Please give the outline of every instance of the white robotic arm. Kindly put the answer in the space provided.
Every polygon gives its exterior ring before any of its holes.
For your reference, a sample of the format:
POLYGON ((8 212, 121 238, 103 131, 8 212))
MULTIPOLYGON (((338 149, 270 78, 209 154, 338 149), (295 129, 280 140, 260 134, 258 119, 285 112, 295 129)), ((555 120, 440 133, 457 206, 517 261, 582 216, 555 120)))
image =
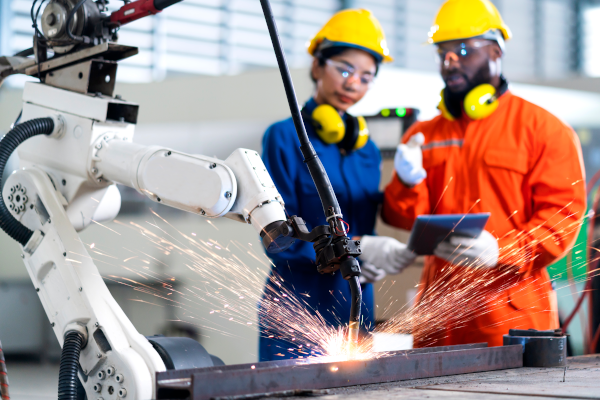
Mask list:
POLYGON ((238 149, 225 161, 199 155, 190 155, 157 146, 147 147, 132 142, 137 105, 107 96, 91 96, 36 83, 25 85, 22 121, 53 118, 54 132, 50 135, 38 135, 23 142, 18 148, 22 169, 12 174, 5 183, 2 196, 13 218, 34 233, 23 247, 24 262, 61 346, 66 346, 67 334, 82 338, 79 377, 89 398, 115 399, 119 398, 154 399, 155 373, 166 369, 164 362, 148 340, 138 333, 109 292, 92 260, 77 233, 92 221, 109 220, 119 214, 120 196, 115 183, 132 187, 156 202, 208 217, 227 217, 251 224, 261 233, 266 227, 286 220, 282 200, 258 154, 253 150, 238 149))
POLYGON ((261 235, 263 243, 269 252, 284 251, 297 239, 313 243, 317 254, 316 270, 321 273, 340 271, 350 285, 352 296, 349 325, 349 342, 357 342, 360 317, 361 291, 358 278, 360 268, 356 258, 361 254, 360 243, 347 237, 340 207, 326 172, 306 133, 270 5, 268 0, 260 0, 274 47, 303 156, 321 200, 327 224, 315 227, 309 232, 303 219, 295 215, 286 220, 281 198, 257 153, 240 148, 224 161, 208 157, 189 155, 165 148, 140 146, 132 142, 138 111, 137 105, 113 96, 118 61, 136 54, 137 48, 114 43, 121 25, 157 12, 181 0, 135 0, 106 16, 106 1, 49 0, 43 12, 41 31, 37 28, 32 49, 18 53, 18 57, 0 58, 0 84, 6 76, 20 73, 41 78, 43 83, 25 83, 22 120, 0 143, 0 175, 12 151, 18 150, 22 168, 7 179, 0 198, 0 227, 22 245, 25 265, 63 350, 59 380, 59 400, 77 398, 76 383, 79 377, 89 399, 148 399, 160 397, 155 391, 155 374, 166 369, 204 367, 211 359, 203 348, 196 351, 196 357, 179 357, 191 361, 177 366, 169 356, 183 347, 157 338, 147 339, 138 333, 111 295, 77 233, 94 221, 111 220, 119 213, 120 195, 115 182, 132 187, 157 202, 212 218, 223 216, 251 224, 261 235))
POLYGON ((33 138, 22 144, 18 150, 23 166, 41 166, 54 178, 65 198, 66 208, 72 223, 79 230, 88 225, 95 214, 105 220, 110 220, 118 213, 120 200, 115 193, 105 193, 114 182, 134 188, 154 201, 179 209, 212 218, 224 216, 252 224, 259 233, 272 222, 286 220, 282 200, 258 153, 252 150, 238 149, 224 161, 201 155, 190 155, 157 146, 145 146, 132 143, 135 124, 132 109, 137 115, 137 105, 107 96, 92 97, 42 84, 27 83, 24 92, 24 104, 22 120, 51 116, 64 124, 63 132, 58 140, 44 136, 33 138), (111 120, 111 111, 122 121, 111 120), (95 196, 95 201, 85 201, 95 196))

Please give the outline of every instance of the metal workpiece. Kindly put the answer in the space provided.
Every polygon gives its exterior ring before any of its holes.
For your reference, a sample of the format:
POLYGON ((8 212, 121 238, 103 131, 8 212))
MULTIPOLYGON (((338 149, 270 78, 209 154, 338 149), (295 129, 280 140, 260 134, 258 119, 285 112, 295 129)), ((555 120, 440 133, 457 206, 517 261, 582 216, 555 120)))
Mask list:
POLYGON ((525 367, 562 367, 566 366, 567 358, 566 350, 567 346, 567 337, 563 335, 561 329, 555 330, 542 331, 532 330, 524 330, 510 329, 508 335, 503 335, 503 345, 522 345, 523 349, 523 363, 525 367))
POLYGON ((488 348, 484 343, 479 345, 453 346, 397 352, 380 358, 335 362, 327 358, 306 360, 289 360, 233 366, 168 371, 157 373, 157 399, 185 398, 181 396, 195 400, 206 400, 219 397, 238 396, 303 389, 324 389, 434 377, 523 367, 522 347, 518 345, 488 348))

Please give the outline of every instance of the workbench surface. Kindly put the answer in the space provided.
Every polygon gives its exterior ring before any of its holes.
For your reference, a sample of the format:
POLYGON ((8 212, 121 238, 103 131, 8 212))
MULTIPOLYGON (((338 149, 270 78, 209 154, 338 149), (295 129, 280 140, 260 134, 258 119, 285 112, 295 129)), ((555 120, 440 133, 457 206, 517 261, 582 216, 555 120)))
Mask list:
POLYGON ((332 389, 318 400, 367 400, 440 398, 446 400, 512 400, 518 398, 531 398, 536 400, 544 398, 553 399, 559 398, 572 399, 600 399, 600 355, 569 357, 567 368, 524 368, 423 379, 332 389))

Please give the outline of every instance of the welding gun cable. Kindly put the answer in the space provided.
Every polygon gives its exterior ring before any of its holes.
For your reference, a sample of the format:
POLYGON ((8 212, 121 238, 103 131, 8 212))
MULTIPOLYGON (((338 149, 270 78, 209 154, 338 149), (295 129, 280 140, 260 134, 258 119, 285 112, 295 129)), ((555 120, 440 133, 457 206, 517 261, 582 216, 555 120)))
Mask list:
POLYGON ((260 0, 263 11, 281 75, 286 95, 294 125, 301 145, 300 149, 320 197, 324 211, 327 218, 330 208, 334 209, 332 215, 341 214, 340 207, 327 174, 316 152, 313 147, 307 134, 295 92, 292 79, 280 39, 275 20, 269 0, 260 0))
POLYGON ((2 400, 10 400, 9 389, 9 384, 7 374, 7 370, 1 340, 0 343, 0 396, 2 400))
MULTIPOLYGON (((336 234, 337 226, 341 226, 345 238, 346 232, 342 223, 342 212, 327 173, 311 143, 304 124, 289 69, 280 39, 272 9, 269 0, 260 0, 261 5, 278 64, 291 114, 300 144, 300 150, 319 195, 326 218, 333 217, 330 222, 332 226, 332 236, 336 234)), ((352 296, 352 300, 349 333, 349 343, 355 343, 358 338, 358 331, 361 313, 362 293, 358 277, 354 276, 349 279, 352 296)))
MULTIPOLYGON (((54 122, 52 118, 39 118, 26 121, 17 125, 6 134, 0 142, 0 189, 2 186, 1 178, 9 158, 19 145, 29 138, 42 134, 49 135, 54 131, 54 122)), ((33 232, 16 219, 13 216, 7 208, 3 197, 0 192, 0 228, 11 237, 23 246, 25 246, 33 234, 33 232)))

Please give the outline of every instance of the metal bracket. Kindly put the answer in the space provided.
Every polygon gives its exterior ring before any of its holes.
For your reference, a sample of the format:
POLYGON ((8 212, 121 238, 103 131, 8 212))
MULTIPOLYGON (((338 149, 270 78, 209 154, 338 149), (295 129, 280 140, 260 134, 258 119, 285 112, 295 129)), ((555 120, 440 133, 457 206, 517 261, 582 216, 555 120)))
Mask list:
POLYGON ((52 86, 83 94, 93 94, 100 93, 112 97, 114 90, 116 80, 117 64, 115 61, 107 61, 99 59, 93 59, 87 61, 62 68, 47 73, 45 83, 52 86))
POLYGON ((49 72, 88 60, 101 58, 110 61, 118 61, 132 56, 138 54, 138 48, 136 47, 121 45, 107 42, 101 44, 59 57, 55 57, 40 63, 39 68, 37 63, 25 69, 25 74, 32 76, 36 76, 38 72, 43 75, 49 72))

